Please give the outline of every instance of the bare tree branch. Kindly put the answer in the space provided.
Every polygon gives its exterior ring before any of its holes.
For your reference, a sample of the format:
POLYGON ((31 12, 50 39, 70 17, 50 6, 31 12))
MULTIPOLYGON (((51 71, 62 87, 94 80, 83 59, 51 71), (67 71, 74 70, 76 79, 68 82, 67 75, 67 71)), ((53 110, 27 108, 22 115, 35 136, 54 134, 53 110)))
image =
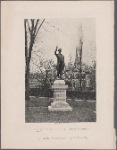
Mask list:
POLYGON ((40 19, 37 19, 36 24, 34 28, 34 35, 35 35, 38 23, 39 23, 40 19))
POLYGON ((31 27, 33 32, 34 26, 34 19, 31 19, 31 24, 32 26, 31 27))
POLYGON ((31 19, 31 29, 30 36, 30 40, 29 53, 29 62, 31 58, 31 53, 33 48, 34 42, 34 35, 35 37, 34 32, 35 29, 34 24, 34 19, 31 19))
POLYGON ((40 67, 32 60, 31 60, 33 64, 37 66, 43 75, 44 77, 44 75, 40 67))
POLYGON ((30 27, 28 19, 27 21, 29 32, 31 32, 31 28, 30 27))
POLYGON ((24 22, 25 34, 25 55, 26 65, 27 63, 28 56, 27 53, 28 49, 27 42, 27 36, 28 38, 27 34, 27 30, 26 25, 27 19, 25 19, 24 22))
POLYGON ((38 28, 36 33, 35 34, 34 40, 35 40, 40 28, 41 28, 42 24, 43 24, 45 20, 44 18, 42 22, 38 28))
POLYGON ((34 50, 33 52, 34 54, 40 58, 40 57, 34 50))

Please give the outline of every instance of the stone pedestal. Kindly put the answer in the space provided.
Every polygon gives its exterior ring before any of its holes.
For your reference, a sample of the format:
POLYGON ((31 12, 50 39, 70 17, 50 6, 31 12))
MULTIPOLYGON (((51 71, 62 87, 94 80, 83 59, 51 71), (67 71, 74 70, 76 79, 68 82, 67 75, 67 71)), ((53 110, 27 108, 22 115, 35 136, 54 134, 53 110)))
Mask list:
POLYGON ((53 103, 52 101, 51 106, 48 106, 48 110, 51 111, 72 111, 72 109, 66 101, 66 90, 68 87, 68 85, 65 85, 65 84, 64 80, 56 80, 54 83, 53 87, 52 85, 53 93, 53 97, 54 95, 53 99, 53 103))

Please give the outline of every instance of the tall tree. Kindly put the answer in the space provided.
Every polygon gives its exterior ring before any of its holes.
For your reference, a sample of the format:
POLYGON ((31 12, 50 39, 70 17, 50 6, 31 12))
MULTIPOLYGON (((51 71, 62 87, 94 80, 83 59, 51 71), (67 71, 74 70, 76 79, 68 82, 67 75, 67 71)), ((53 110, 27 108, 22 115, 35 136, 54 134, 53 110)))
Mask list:
POLYGON ((29 82, 30 68, 30 64, 31 56, 34 44, 35 44, 36 38, 40 29, 41 28, 43 23, 44 23, 45 19, 41 20, 42 19, 25 19, 24 21, 25 37, 25 59, 26 63, 25 74, 25 96, 26 100, 29 100, 29 90, 30 90, 29 86, 29 82))

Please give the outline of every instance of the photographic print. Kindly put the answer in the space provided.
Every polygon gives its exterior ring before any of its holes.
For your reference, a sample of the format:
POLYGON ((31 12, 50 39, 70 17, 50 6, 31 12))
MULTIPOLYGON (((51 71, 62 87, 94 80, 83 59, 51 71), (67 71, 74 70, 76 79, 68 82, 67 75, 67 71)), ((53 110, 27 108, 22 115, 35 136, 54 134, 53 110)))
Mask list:
POLYGON ((55 1, 3 1, 1 6, 1 54, 2 62, 1 67, 2 73, 1 78, 2 84, 1 103, 1 147, 4 149, 83 149, 114 149, 115 147, 116 140, 114 124, 114 3, 111 1, 55 1))
POLYGON ((24 25, 25 47, 25 122, 30 123, 59 123, 92 122, 96 122, 96 32, 95 25, 96 27, 96 22, 95 18, 91 18, 63 19, 56 18, 54 19, 38 18, 40 19, 24 19, 24 25))

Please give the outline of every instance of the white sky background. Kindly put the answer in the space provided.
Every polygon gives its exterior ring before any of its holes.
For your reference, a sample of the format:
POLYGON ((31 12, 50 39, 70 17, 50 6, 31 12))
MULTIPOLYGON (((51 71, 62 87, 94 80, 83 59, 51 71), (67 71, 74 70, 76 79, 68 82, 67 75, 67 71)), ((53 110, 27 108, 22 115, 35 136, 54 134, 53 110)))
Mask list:
MULTIPOLYGON (((81 27, 82 25, 83 44, 82 57, 82 61, 88 65, 91 65, 91 67, 96 59, 96 48, 95 35, 96 31, 95 26, 95 19, 93 18, 87 18, 85 19, 45 19, 45 21, 38 34, 37 38, 36 43, 33 48, 32 56, 34 59, 34 61, 38 66, 39 62, 39 57, 36 55, 38 55, 45 60, 47 59, 51 59, 55 61, 56 64, 56 58, 54 54, 54 52, 57 45, 60 48, 62 48, 62 54, 64 55, 65 59, 65 64, 67 64, 70 58, 70 54, 72 58, 73 63, 75 60, 76 50, 76 46, 80 47, 79 42, 79 40, 81 36, 81 27)), ((39 71, 39 68, 33 64, 31 62, 31 72, 35 72, 39 71)))

